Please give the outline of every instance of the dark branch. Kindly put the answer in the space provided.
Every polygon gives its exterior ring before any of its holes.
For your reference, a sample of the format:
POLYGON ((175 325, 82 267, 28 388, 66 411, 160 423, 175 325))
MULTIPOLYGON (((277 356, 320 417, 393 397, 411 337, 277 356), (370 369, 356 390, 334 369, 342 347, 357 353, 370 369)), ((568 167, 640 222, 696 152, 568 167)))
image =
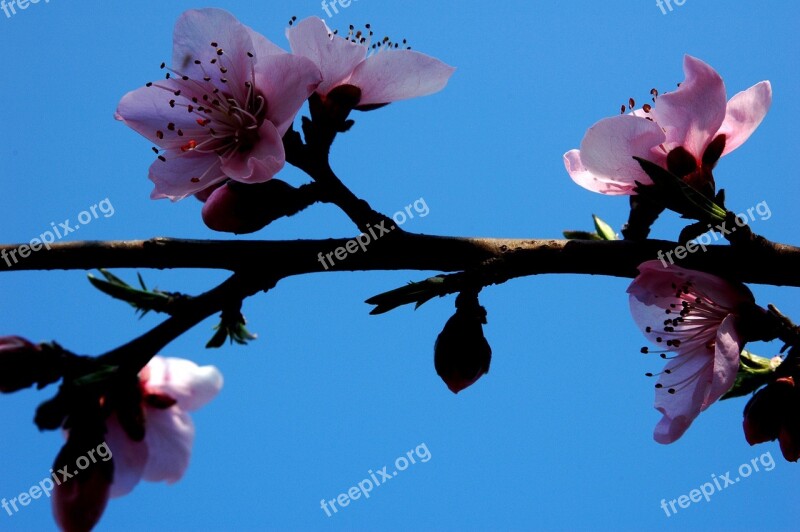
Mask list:
MULTIPOLYGON (((639 263, 657 258, 658 251, 665 253, 678 246, 673 242, 655 240, 639 241, 587 241, 460 238, 401 233, 394 238, 375 241, 340 260, 332 256, 334 264, 327 271, 413 270, 448 272, 472 269, 491 259, 500 260, 494 271, 499 277, 510 278, 539 274, 558 273, 589 274, 634 277, 639 263)), ((263 276, 278 279, 289 276, 326 271, 319 258, 347 244, 347 239, 280 241, 210 241, 156 238, 148 240, 61 243, 33 253, 15 263, 7 258, 0 261, 0 271, 118 268, 197 268, 242 271, 252 270, 263 276)), ((776 285, 800 286, 800 247, 771 243, 757 247, 709 246, 706 252, 699 251, 676 263, 685 267, 709 272, 743 282, 776 285)), ((16 245, 0 246, 0 258, 17 249, 16 245)))

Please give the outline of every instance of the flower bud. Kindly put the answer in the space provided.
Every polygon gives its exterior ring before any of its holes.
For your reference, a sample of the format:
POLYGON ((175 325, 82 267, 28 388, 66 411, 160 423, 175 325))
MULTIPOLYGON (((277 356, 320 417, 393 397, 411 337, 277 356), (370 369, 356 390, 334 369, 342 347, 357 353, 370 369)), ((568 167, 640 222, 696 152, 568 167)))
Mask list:
POLYGON ((434 364, 437 373, 453 393, 457 393, 476 382, 482 375, 488 373, 491 359, 491 349, 483 333, 482 324, 486 323, 486 309, 479 304, 476 292, 462 292, 456 299, 456 313, 447 321, 434 346, 434 364))
POLYGON ((0 340, 0 393, 9 393, 30 387, 37 384, 41 387, 56 381, 61 377, 57 362, 57 357, 50 357, 51 352, 44 353, 42 347, 18 336, 2 336, 0 340))
POLYGON ((774 440, 778 437, 781 430, 784 410, 794 391, 794 380, 790 377, 778 379, 760 390, 749 400, 745 407, 743 425, 746 440, 751 445, 774 440))
POLYGON ((68 532, 88 532, 97 524, 105 509, 109 498, 114 469, 113 460, 95 460, 79 471, 75 469, 81 458, 87 462, 86 454, 104 444, 103 436, 105 429, 100 422, 95 425, 76 427, 70 430, 67 442, 62 448, 54 463, 54 476, 57 480, 52 499, 52 508, 56 521, 61 529, 68 532), (65 471, 67 475, 66 479, 59 471, 65 471))
POLYGON ((251 233, 259 230, 278 218, 295 214, 313 203, 316 199, 306 193, 310 189, 302 187, 298 189, 280 180, 272 179, 266 182, 251 185, 231 181, 213 190, 206 200, 202 210, 202 218, 207 226, 216 231, 240 234, 251 233))

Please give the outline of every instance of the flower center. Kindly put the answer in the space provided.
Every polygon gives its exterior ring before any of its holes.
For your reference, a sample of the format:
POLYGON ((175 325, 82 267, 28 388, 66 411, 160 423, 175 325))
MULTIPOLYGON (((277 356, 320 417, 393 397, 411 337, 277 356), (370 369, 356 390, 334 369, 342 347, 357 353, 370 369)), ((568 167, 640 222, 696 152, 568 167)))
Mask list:
MULTIPOLYGON (((657 374, 647 373, 646 377, 653 377, 675 373, 682 366, 689 361, 688 355, 694 351, 689 348, 685 353, 680 349, 683 344, 703 342, 705 348, 713 351, 716 339, 716 331, 726 317, 730 314, 731 310, 716 303, 689 280, 680 285, 672 284, 677 302, 671 303, 664 313, 666 317, 662 323, 646 327, 645 332, 656 335, 655 342, 664 349, 654 350, 644 346, 640 351, 644 354, 659 354, 662 359, 670 360, 683 359, 671 368, 657 374)), ((655 388, 665 388, 671 394, 689 385, 700 376, 713 360, 711 356, 708 362, 696 372, 686 378, 657 384, 655 388)))
POLYGON ((189 57, 184 60, 186 65, 195 64, 195 77, 162 64, 160 68, 168 70, 165 77, 168 82, 148 83, 147 87, 154 87, 170 93, 170 97, 164 100, 164 104, 175 110, 175 119, 156 131, 156 137, 160 142, 161 148, 153 148, 163 162, 167 159, 161 152, 169 151, 172 158, 194 153, 213 153, 223 158, 252 150, 259 140, 259 129, 267 118, 268 106, 267 100, 255 85, 254 54, 248 51, 247 72, 238 72, 234 61, 230 60, 217 42, 211 42, 214 52, 206 61, 189 57), (188 114, 189 121, 179 115, 183 110, 188 114))

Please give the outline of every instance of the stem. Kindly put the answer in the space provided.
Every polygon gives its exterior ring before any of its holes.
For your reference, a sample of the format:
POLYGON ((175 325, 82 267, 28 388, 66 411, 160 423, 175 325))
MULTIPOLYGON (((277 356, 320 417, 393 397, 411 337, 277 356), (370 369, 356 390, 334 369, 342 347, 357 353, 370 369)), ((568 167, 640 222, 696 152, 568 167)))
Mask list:
MULTIPOLYGON (((225 269, 233 271, 256 271, 260 277, 276 280, 295 275, 331 271, 421 270, 444 272, 470 270, 491 259, 503 259, 493 272, 508 279, 538 274, 563 273, 605 275, 630 278, 637 274, 637 266, 675 248, 678 243, 658 240, 634 241, 600 241, 470 238, 449 237, 402 233, 392 240, 390 245, 370 244, 365 252, 360 249, 340 260, 322 263, 320 259, 350 241, 343 239, 280 241, 264 241, 190 240, 159 238, 147 240, 61 243, 51 245, 51 249, 33 253, 16 263, 0 260, 0 271, 61 270, 87 270, 97 268, 188 268, 225 269)), ((708 272, 740 282, 774 285, 800 286, 800 248, 782 244, 770 243, 756 248, 734 246, 708 246, 707 251, 692 254, 678 264, 685 267, 708 272)), ((0 255, 17 249, 17 245, 0 246, 0 255)))
POLYGON ((263 290, 265 291, 275 286, 276 281, 262 276, 257 277, 251 274, 235 273, 224 282, 213 289, 197 297, 179 313, 169 317, 165 321, 141 336, 99 357, 98 361, 111 365, 119 365, 124 373, 135 375, 159 352, 171 342, 205 319, 233 304, 241 304, 242 300, 263 290))

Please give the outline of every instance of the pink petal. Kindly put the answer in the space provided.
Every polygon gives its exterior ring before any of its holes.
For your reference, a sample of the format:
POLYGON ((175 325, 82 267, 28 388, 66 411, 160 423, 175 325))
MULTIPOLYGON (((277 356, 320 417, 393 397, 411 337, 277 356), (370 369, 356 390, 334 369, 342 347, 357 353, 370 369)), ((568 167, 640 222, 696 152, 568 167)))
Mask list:
POLYGON ((770 107, 772 98, 772 89, 769 81, 763 81, 737 94, 728 102, 725 119, 718 133, 726 135, 726 142, 723 155, 731 152, 743 144, 761 123, 770 107))
MULTIPOLYGON (((186 139, 197 132, 202 136, 208 136, 207 131, 200 129, 196 121, 196 115, 187 112, 185 108, 171 107, 168 102, 175 97, 172 93, 155 86, 138 88, 128 93, 120 100, 114 117, 121 121, 156 145, 165 148, 177 148, 186 143, 186 139), (175 132, 180 129, 186 134, 185 138, 179 138, 175 132), (171 132, 167 127, 169 123, 176 124, 171 132), (161 139, 157 134, 157 130, 162 132, 161 139)), ((173 79, 159 81, 158 85, 174 90, 186 89, 173 79)))
POLYGON ((149 454, 143 475, 143 479, 154 482, 166 481, 169 485, 180 480, 188 467, 195 433, 194 426, 188 414, 176 406, 165 409, 158 409, 146 406, 146 427, 145 442, 148 448, 149 454))
POLYGON ((575 183, 588 190, 608 195, 628 195, 633 194, 633 190, 635 186, 628 183, 622 183, 611 181, 604 177, 599 177, 591 173, 584 167, 580 157, 580 150, 574 149, 564 154, 563 158, 566 170, 575 183))
POLYGON ((732 388, 739 368, 740 355, 744 344, 739 333, 736 328, 737 320, 732 314, 723 321, 717 332, 715 346, 712 380, 705 397, 702 408, 704 410, 732 388))
POLYGON ((245 183, 260 183, 270 179, 283 168, 285 161, 285 154, 281 137, 273 124, 265 120, 258 130, 259 140, 251 149, 245 152, 234 151, 231 155, 223 158, 221 169, 224 174, 232 179, 245 183))
POLYGON ((147 392, 167 395, 178 401, 177 406, 184 410, 192 411, 200 408, 213 399, 221 390, 223 383, 223 376, 215 366, 200 366, 189 360, 177 358, 166 358, 157 356, 153 358, 147 366, 149 373, 144 384, 147 392))
POLYGON ((665 310, 670 308, 670 304, 678 303, 682 300, 675 296, 676 289, 672 285, 680 286, 688 280, 718 306, 728 309, 733 310, 741 303, 754 301, 752 294, 747 288, 741 285, 734 285, 723 279, 714 275, 669 264, 665 267, 661 260, 652 260, 642 263, 638 268, 640 273, 628 288, 628 292, 644 305, 653 305, 665 310))
POLYGON ((255 55, 255 48, 250 35, 254 32, 242 24, 231 14, 221 9, 208 8, 204 9, 185 11, 176 22, 173 37, 173 48, 172 67, 182 74, 198 80, 208 73, 213 76, 219 74, 219 67, 224 65, 228 70, 226 77, 230 78, 229 85, 238 97, 244 96, 243 87, 244 82, 249 79, 251 62, 255 59, 248 57, 248 52, 255 55), (219 48, 223 51, 223 56, 216 55, 219 48), (211 46, 213 41, 218 46, 211 46), (210 62, 216 58, 215 64, 210 62))
POLYGON ((319 70, 311 60, 303 57, 287 54, 259 57, 256 70, 255 83, 267 101, 267 119, 275 125, 281 138, 292 123, 297 113, 306 100, 314 91, 322 80, 322 76, 319 70))
POLYGON ((680 356, 672 360, 665 368, 671 374, 664 373, 658 382, 664 386, 656 391, 656 407, 664 416, 655 429, 654 438, 657 442, 665 444, 672 443, 682 436, 697 416, 733 387, 739 367, 739 358, 743 344, 735 327, 735 316, 728 316, 719 328, 713 353, 707 345, 698 344, 696 348, 690 351, 682 349, 680 356), (677 391, 672 395, 668 391, 671 386, 677 391))
MULTIPOLYGON (((649 120, 630 115, 619 115, 601 120, 589 128, 582 141, 580 148, 580 156, 584 169, 589 172, 601 183, 605 182, 617 186, 620 194, 631 194, 636 181, 646 185, 653 182, 632 157, 638 156, 659 164, 665 160, 664 154, 653 150, 664 141, 664 133, 658 125, 649 120)), ((588 189, 593 190, 602 185, 594 185, 588 189)))
POLYGON ((141 479, 148 459, 148 448, 145 442, 135 442, 129 439, 119 423, 116 415, 112 415, 107 420, 107 431, 105 440, 111 452, 114 466, 114 474, 110 494, 112 498, 123 496, 131 492, 141 479))
POLYGON ((664 128, 667 136, 665 147, 669 151, 678 146, 684 146, 699 162, 706 147, 715 136, 725 118, 726 94, 723 80, 715 70, 705 63, 687 54, 684 58, 684 67, 685 79, 676 91, 660 95, 652 112, 653 117, 660 126, 664 128))
POLYGON ((283 49, 269 40, 262 34, 243 24, 242 25, 247 31, 251 39, 253 46, 253 51, 257 62, 264 57, 271 55, 275 55, 286 54, 287 52, 283 49))
POLYGON ((382 104, 432 94, 441 90, 445 87, 455 68, 425 54, 408 50, 388 50, 373 54, 356 67, 352 75, 346 82, 361 89, 362 95, 359 105, 382 104))
POLYGON ((162 155, 167 160, 163 161, 158 159, 151 164, 148 178, 155 183, 155 188, 151 194, 152 199, 168 198, 173 201, 177 201, 226 179, 221 167, 221 163, 217 154, 205 154, 175 150, 169 150, 162 155))
POLYGON ((633 286, 629 287, 629 302, 631 314, 636 324, 648 340, 654 345, 666 347, 666 341, 679 340, 684 350, 689 349, 697 344, 703 345, 715 340, 717 327, 724 317, 720 317, 718 322, 712 319, 696 319, 693 315, 685 318, 684 326, 672 327, 672 331, 665 330, 664 320, 673 317, 665 314, 666 309, 678 309, 673 316, 678 316, 684 300, 674 296, 675 289, 667 296, 655 295, 640 286, 633 286))
POLYGON ((362 62, 367 56, 367 47, 360 44, 353 43, 344 38, 337 36, 332 36, 331 31, 319 17, 308 17, 286 30, 286 35, 293 53, 310 59, 319 69, 322 75, 322 81, 316 90, 321 94, 325 95, 334 87, 351 74, 358 64, 362 62))
POLYGON ((680 356, 670 361, 665 368, 670 374, 664 373, 658 381, 664 387, 656 389, 655 408, 664 415, 654 430, 654 439, 659 443, 666 444, 674 442, 682 436, 703 408, 703 404, 709 387, 712 371, 713 357, 709 349, 703 345, 700 345, 692 352, 682 350, 680 356), (673 385, 677 391, 671 395, 668 390, 673 385))

